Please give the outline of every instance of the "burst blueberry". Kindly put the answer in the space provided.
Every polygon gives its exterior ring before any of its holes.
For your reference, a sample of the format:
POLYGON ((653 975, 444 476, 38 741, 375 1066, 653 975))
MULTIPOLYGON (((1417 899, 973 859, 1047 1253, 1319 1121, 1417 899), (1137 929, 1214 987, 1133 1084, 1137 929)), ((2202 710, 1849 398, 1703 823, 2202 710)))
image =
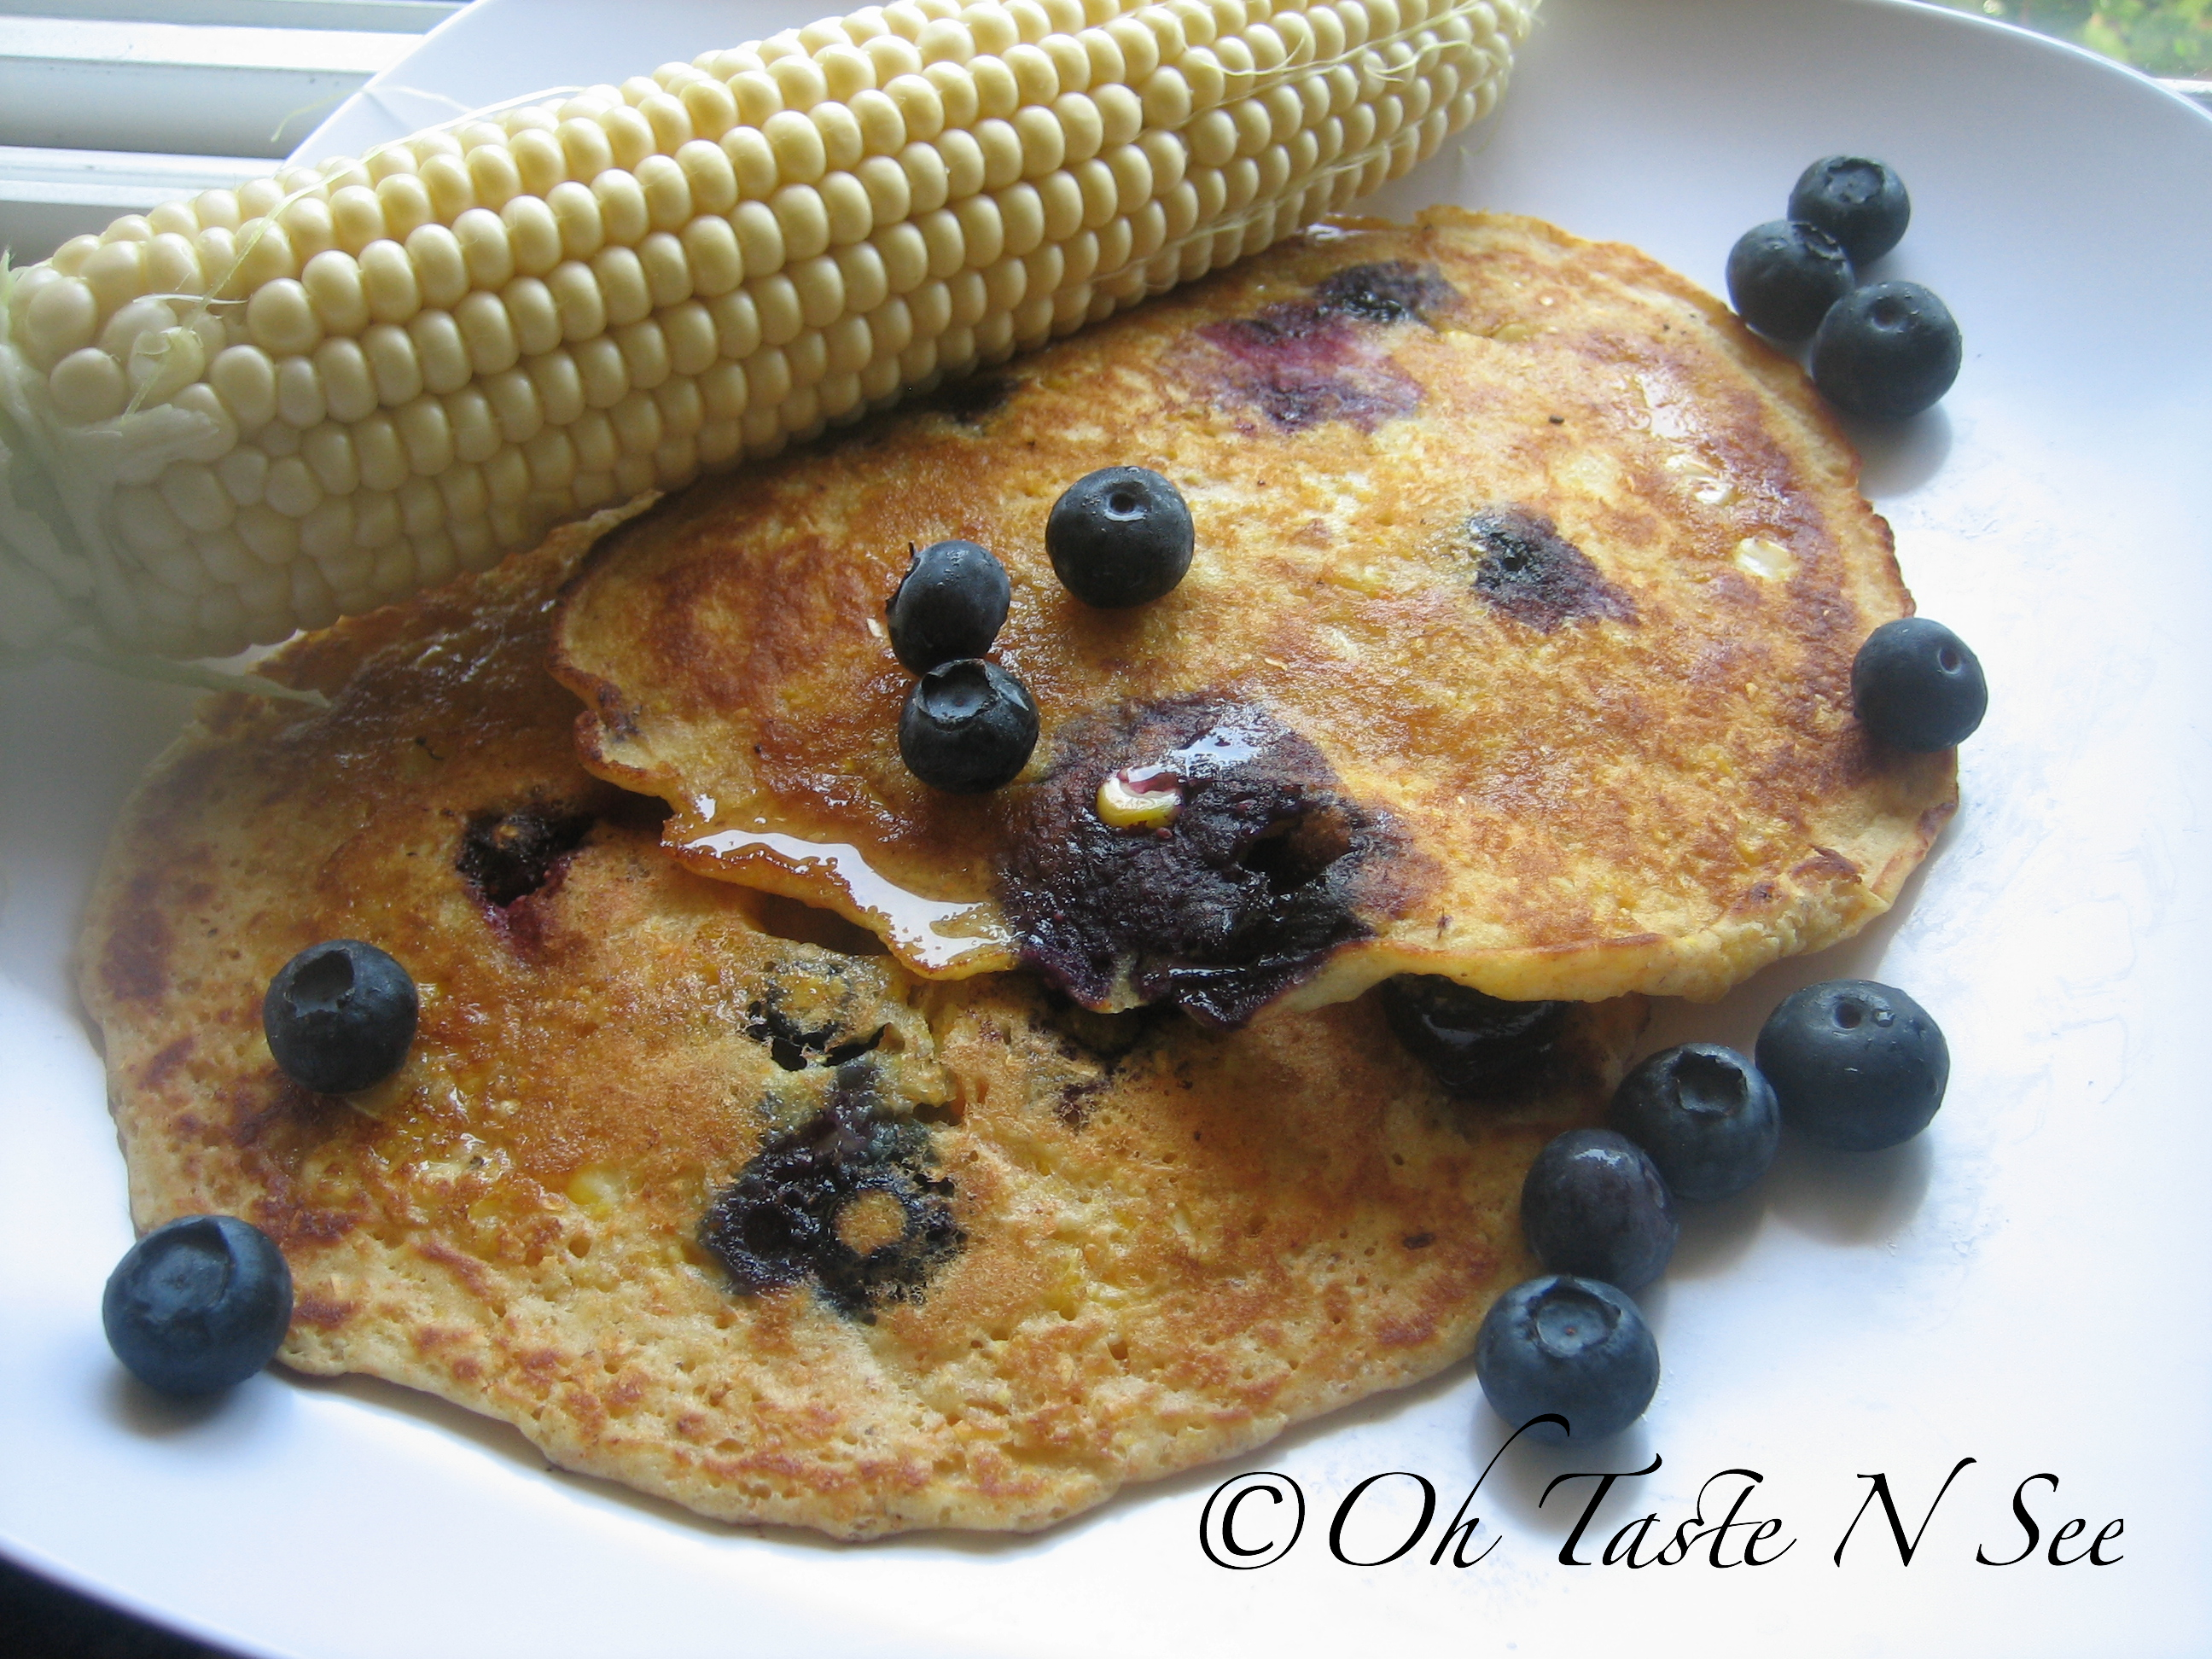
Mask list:
POLYGON ((149 1233, 127 1253, 106 1282, 101 1314, 108 1340, 118 1358, 146 1385, 163 1393, 187 1395, 210 1393, 232 1386, 260 1370, 274 1357, 289 1328, 295 1297, 289 1266, 273 1242, 252 1224, 228 1215, 202 1215, 175 1220, 149 1233))
POLYGON ((1775 339, 1795 343, 1812 336, 1832 306, 1850 291, 1854 279, 1851 264, 1839 244, 1818 227, 1794 221, 1777 221, 1758 226, 1741 237, 1729 255, 1725 275, 1731 304, 1750 326, 1775 339))
POLYGON ((1844 1151, 1871 1151, 1900 1143, 1922 1132, 1942 1103, 1948 1075, 1948 1046, 1938 1025, 1912 998, 1894 988, 1865 980, 1838 980, 1806 987, 1785 1000, 1766 1020, 1755 1045, 1758 1066, 1772 1085, 1784 1122, 1811 1140, 1844 1151))
POLYGON ((1647 1153, 1674 1196, 1702 1201, 1725 1198, 1749 1186, 1770 1168, 1778 1146, 1780 1120, 1773 1089, 1747 1058, 1730 1048, 1696 1042, 1673 1048, 1650 1057, 1624 1078, 1612 1101, 1609 1123, 1647 1153))
POLYGON ((1529 1439, 1583 1446, 1620 1432, 1642 1415, 1656 1392, 1660 1370, 1656 1343, 1634 1301, 1610 1283, 1559 1274, 1524 1282, 1498 1297, 1479 1330, 1475 1348, 1476 1373, 1493 1411, 1516 1428, 1547 1413, 1565 1418, 1569 1430, 1542 1423, 1528 1431, 1529 1439))
POLYGON ((1978 658, 1952 630, 1929 619, 1917 617, 1898 619, 1874 629, 1854 658, 1851 681, 1855 711, 1870 735, 1883 744, 1912 752, 1935 752, 1953 747, 1977 730, 1988 708, 1986 683, 1978 658))
POLYGON ((374 1086, 393 1074, 404 1061, 419 1020, 419 997, 415 983, 404 967, 381 949, 363 941, 343 939, 319 943, 295 955, 272 979, 263 1001, 263 1025, 271 1054, 283 1072, 306 1088, 325 1093, 351 1093, 374 1086))
POLYGON ((1004 567, 995 556, 975 542, 955 539, 932 544, 912 555, 909 568, 886 605, 889 639, 894 652, 903 665, 919 675, 952 659, 981 657, 989 650, 1009 612, 1012 586, 1004 567))
POLYGON ((981 659, 964 659, 935 667, 917 681, 904 702, 899 726, 900 752, 909 770, 925 784, 951 793, 981 793, 1003 787, 1020 773, 1035 747, 1041 725, 1036 705, 1018 678, 998 665, 981 659))
POLYGON ((1077 598, 1095 607, 1116 610, 1148 603, 1172 591, 1188 569, 1194 546, 1194 529, 1188 505, 1176 485, 1155 471, 1135 466, 1117 466, 1090 473, 1067 489, 1053 506, 1046 526, 1046 549, 1060 580, 1077 598))
POLYGON ((1551 1270, 1598 1279, 1628 1290, 1639 1288, 1662 1273, 1678 1238, 1679 1226, 1671 1194, 1652 1158, 1624 1135, 1609 1129, 1576 1129, 1559 1134, 1540 1151, 1523 1182, 1521 1218, 1531 1250, 1551 1270))
POLYGON ((1920 413, 1937 402, 1953 385, 1963 360, 1962 336, 1947 306, 1932 291, 1916 283, 1888 281, 1855 289, 1831 307, 1814 334, 1808 366, 1816 388, 1831 402, 1847 412, 1871 419, 1901 420, 1920 413))

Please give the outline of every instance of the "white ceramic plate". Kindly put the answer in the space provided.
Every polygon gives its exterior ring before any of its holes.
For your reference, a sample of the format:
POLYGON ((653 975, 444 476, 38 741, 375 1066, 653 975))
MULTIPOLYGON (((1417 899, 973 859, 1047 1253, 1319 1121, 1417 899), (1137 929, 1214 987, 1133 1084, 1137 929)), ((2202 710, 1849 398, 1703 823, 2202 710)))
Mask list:
MULTIPOLYGON (((2106 63, 1957 14, 1870 0, 1548 0, 1500 118, 1393 191, 1389 209, 1443 198, 1541 214, 1583 234, 1632 240, 1711 286, 1739 232, 1777 214, 1799 168, 1837 150, 1881 155, 1909 180, 1917 215, 1888 270, 1937 287, 1964 323, 1966 365, 1948 401, 1903 431, 1865 433, 1869 477, 1922 605, 1978 647, 1995 691, 1990 718, 1965 752, 1966 809, 1895 914, 1849 947, 1771 973, 1718 1008, 1665 1010, 1651 1041, 1747 1040, 1775 999, 1811 978, 1871 973, 1910 988, 1947 1026, 1956 1065, 1947 1108, 1918 1142, 1856 1161, 1786 1154, 1762 1190, 1692 1218, 1670 1278, 1649 1297, 1668 1371, 1646 1422, 1596 1453, 1507 1455, 1470 1510, 1500 1543, 1473 1568, 1430 1565, 1437 1534, 1504 1435, 1467 1369, 1303 1429, 1251 1462, 1297 1479, 1310 1504, 1304 1536, 1277 1565, 1231 1573, 1200 1554, 1200 1511, 1227 1467, 1145 1489, 1036 1540, 921 1538, 860 1548, 705 1523, 599 1483, 550 1473, 513 1432, 388 1386, 262 1376, 215 1406, 164 1407, 125 1384, 103 1347, 100 1285, 131 1236, 99 1073, 64 967, 90 866, 115 802, 179 718, 181 697, 62 668, 7 678, 0 741, 0 1099, 8 1158, 0 1220, 0 1541, 43 1570, 253 1653, 325 1656, 911 1653, 973 1656, 1481 1650, 2069 1655, 2197 1653, 2211 1628, 2205 1264, 2212 1247, 2201 1042, 2208 903, 2205 453, 2212 436, 2212 120, 2106 63), (1706 1543, 1674 1567, 1564 1566, 1556 1557, 1592 1482, 1539 1498, 1560 1472, 1664 1466, 1613 1490, 1580 1553, 1649 1512, 1669 1532, 1720 1470, 1761 1474, 1741 1518, 1778 1517, 1773 1565, 1716 1570, 1706 1543), (1364 1477, 1400 1469, 1427 1477, 1443 1506, 1425 1540, 1389 1565, 1344 1565, 1328 1548, 1334 1506, 1364 1477), (1903 1565, 1878 1504, 1832 1559, 1875 1471, 1892 1482, 1909 1534, 1960 1459, 1971 1457, 1903 1565), (2050 1565, 2051 1532, 2077 1516, 2062 1557, 2117 1517, 2116 1566, 2050 1565), (2008 1567, 2026 1536, 2010 1517, 2014 1487, 2027 1487, 2045 1548, 2008 1567)), ((316 155, 386 137, 442 106, 380 112, 403 85, 470 103, 626 73, 799 19, 775 4, 482 0, 309 143, 316 155)), ((1343 1539, 1347 1557, 1380 1558, 1419 1515, 1418 1486, 1403 1476, 1373 1486, 1343 1539)), ((1745 1476, 1707 1493, 1717 1516, 1745 1476)))

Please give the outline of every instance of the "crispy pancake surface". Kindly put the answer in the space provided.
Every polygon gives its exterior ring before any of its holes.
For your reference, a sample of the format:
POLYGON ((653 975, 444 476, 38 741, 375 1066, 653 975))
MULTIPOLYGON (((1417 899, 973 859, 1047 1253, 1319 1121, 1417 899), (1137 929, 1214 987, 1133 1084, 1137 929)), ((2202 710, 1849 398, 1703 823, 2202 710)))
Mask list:
POLYGON ((1598 999, 1635 990, 1714 997, 1766 961, 1840 939, 1885 908, 1955 805, 1954 757, 1881 751, 1852 718, 1848 669, 1869 630, 1911 610, 1884 525, 1856 490, 1856 459, 1799 373, 1692 286, 1626 246, 1583 242, 1534 221, 1437 209, 1411 227, 1335 225, 790 462, 672 497, 604 544, 563 608, 556 671, 588 703, 580 738, 592 771, 671 803, 665 843, 695 870, 842 909, 925 975, 963 975, 1025 961, 1096 1008, 1168 1000, 1218 1023, 1344 999, 1398 971, 1443 974, 1505 999, 1598 999), (915 545, 955 536, 981 542, 1006 563, 1014 603, 994 653, 1036 695, 1044 733, 1023 778, 981 799, 933 793, 902 768, 895 734, 910 679, 884 641, 882 610, 915 545), (1091 611, 1058 586, 1043 550, 1044 519, 1060 492, 1089 471, 1149 465, 1183 489, 1198 527, 1191 573, 1166 599, 1127 611, 1091 611), (1184 776, 1186 813, 1166 837, 1110 832, 1091 808, 1099 782, 1121 767, 1164 763, 1184 776))
POLYGON ((1037 1528, 1102 1500, 1121 1486, 1252 1447, 1301 1418, 1432 1372, 1464 1353, 1494 1292, 1533 1272, 1516 1225, 1518 1185, 1545 1139, 1601 1111, 1642 1018, 1637 999, 1575 1010, 1544 1071, 1477 1103, 1449 1100, 1390 1038, 1373 998, 1220 1035, 1165 1010, 1091 1014, 1018 974, 939 984, 822 941, 867 939, 836 918, 688 872, 659 849, 653 811, 579 769, 568 746, 574 704, 544 670, 558 560, 547 556, 356 621, 293 647, 264 672, 330 694, 327 711, 217 697, 139 788, 112 845, 82 939, 82 996, 101 1027, 138 1224, 222 1211, 254 1220, 284 1249, 299 1293, 284 1360, 308 1372, 362 1371, 425 1389, 515 1425, 552 1459, 727 1519, 800 1524, 853 1539, 921 1527, 1037 1528), (411 1056, 390 1082, 345 1099, 306 1092, 275 1070, 258 1023, 267 980, 298 949, 331 936, 374 941, 410 966, 423 1006, 411 1056))

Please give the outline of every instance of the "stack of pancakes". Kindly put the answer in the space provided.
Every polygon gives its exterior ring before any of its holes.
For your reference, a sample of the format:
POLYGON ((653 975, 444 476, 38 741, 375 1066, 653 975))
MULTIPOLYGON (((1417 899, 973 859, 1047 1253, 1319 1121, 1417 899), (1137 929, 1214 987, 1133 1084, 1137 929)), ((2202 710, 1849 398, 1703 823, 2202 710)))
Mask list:
POLYGON ((1849 665, 1868 630, 1910 610, 1884 527, 1856 491, 1856 459, 1798 375, 1708 299, 1627 248, 1583 243, 1529 221, 1437 211, 1411 228, 1340 225, 769 467, 672 497, 578 557, 586 537, 295 643, 262 669, 328 707, 214 698, 125 809, 88 918, 82 965, 143 1226, 207 1210, 246 1216, 283 1245, 300 1291, 287 1363, 392 1377, 514 1423, 552 1458, 726 1518, 797 1523, 854 1538, 919 1527, 1034 1528, 1462 1357, 1493 1294, 1531 1273, 1515 1213, 1526 1164, 1551 1134, 1598 1116, 1642 1024, 1644 993, 1713 996, 1769 959, 1840 939, 1886 907, 1954 804, 1951 758, 1882 752, 1850 717, 1849 665), (986 798, 937 795, 902 770, 895 728, 907 686, 881 620, 912 544, 963 536, 1008 567, 1014 605, 995 653, 1036 694, 1044 733, 1023 777, 986 798), (335 936, 380 945, 418 981, 422 1024, 401 1073, 358 1097, 315 1096, 277 1072, 260 1033, 261 993, 294 951, 335 936), (1179 589, 1133 611, 1091 611, 1056 585, 1042 541, 1051 501, 1085 471, 1150 465, 1189 499, 1199 552, 1179 589), (1368 988, 1406 971, 1573 1006, 1544 1056, 1456 1099, 1395 1042, 1368 988), (1165 836, 1113 831, 1091 805, 1115 769, 1165 763, 1187 775, 1185 814, 1165 836))

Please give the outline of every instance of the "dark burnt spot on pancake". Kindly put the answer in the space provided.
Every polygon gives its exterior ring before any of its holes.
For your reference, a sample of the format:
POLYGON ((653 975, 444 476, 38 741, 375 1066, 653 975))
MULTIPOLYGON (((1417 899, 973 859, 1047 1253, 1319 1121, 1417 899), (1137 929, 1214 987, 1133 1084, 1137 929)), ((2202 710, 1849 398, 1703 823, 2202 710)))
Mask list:
POLYGON ((744 1029, 747 1036, 768 1048, 772 1060, 786 1072, 799 1072, 811 1066, 841 1066, 875 1049, 889 1029, 881 1020, 867 1023, 877 1008, 874 998, 834 961, 809 955, 781 957, 762 975, 763 990, 747 1006, 744 1029))
POLYGON ((1457 533, 1474 564, 1473 586, 1491 606, 1517 622, 1547 634, 1570 622, 1609 620, 1634 623, 1638 614, 1631 597, 1607 581, 1587 555, 1560 534, 1549 517, 1516 507, 1497 507, 1473 514, 1457 533))
POLYGON ((1438 975, 1402 975, 1384 981, 1376 993, 1392 1033, 1450 1095, 1464 1098, 1494 1098, 1519 1091, 1546 1072, 1565 1027, 1570 1005, 1560 1001, 1515 1002, 1493 998, 1438 975))
POLYGON ((592 815, 554 806, 535 806, 512 811, 481 812, 469 818, 454 866, 482 904, 503 911, 557 881, 567 857, 579 847, 594 823, 592 815))
POLYGON ((939 413, 957 424, 978 429, 1008 403, 1022 382, 1018 377, 1002 374, 981 374, 948 381, 917 401, 921 409, 939 413))
POLYGON ((1210 1027, 1232 1027, 1316 971, 1338 946, 1369 935, 1360 901, 1401 847, 1388 818, 1346 798, 1322 753, 1263 708, 1214 695, 1197 694, 1077 721, 1060 733, 1049 768, 1019 805, 998 890, 1024 961, 1082 1004, 1103 1005, 1125 970, 1140 1000, 1176 1005, 1210 1027), (1171 767, 1181 781, 1182 807, 1170 828, 1132 833, 1106 825, 1095 809, 1099 784, 1115 769, 1136 765, 1171 767))
POLYGON ((1856 863, 1834 849, 1815 846, 1812 856, 1793 866, 1789 874, 1800 884, 1855 883, 1861 878, 1862 872, 1856 863))
POLYGON ((1457 293, 1435 270, 1400 261, 1354 266, 1332 274, 1315 288, 1311 299, 1271 303, 1254 316, 1208 325, 1198 333, 1220 354, 1215 368, 1231 397, 1255 406, 1279 428, 1293 431, 1340 420, 1370 432, 1384 421, 1410 414, 1422 403, 1422 387, 1389 358, 1381 330, 1406 322, 1423 322, 1458 299, 1457 293))
POLYGON ((273 1150, 281 1159, 291 1158, 303 1147, 319 1145, 332 1132, 349 1124, 349 1109, 343 1097, 309 1091, 271 1065, 264 1071, 240 1078, 224 1091, 228 1119, 224 1131, 232 1145, 241 1151, 273 1150))
POLYGON ((933 1275, 961 1250, 966 1240, 952 1215, 953 1182, 930 1173, 937 1163, 931 1131, 917 1121, 893 1115, 883 1104, 876 1063, 864 1058, 841 1067, 824 1109, 795 1129, 774 1136, 712 1201, 701 1224, 700 1241, 723 1265, 738 1293, 755 1296, 812 1280, 819 1297, 842 1316, 872 1323, 876 1308, 886 1301, 920 1302, 933 1275), (904 1223, 896 1235, 862 1251, 848 1242, 840 1220, 848 1208, 880 1197, 894 1201, 904 1223))
POLYGON ((167 966, 173 939, 162 902, 160 881, 155 872, 142 871, 130 878, 124 902, 116 907, 116 919, 101 951, 100 971, 104 987, 118 1001, 149 1000, 161 996, 167 987, 167 966))
POLYGON ((167 1043, 141 1066, 138 1079, 139 1087, 150 1092, 161 1090, 192 1057, 197 1041, 195 1033, 187 1032, 167 1043))
POLYGON ((294 1322, 323 1330, 335 1330, 347 1323, 359 1310, 361 1304, 357 1299, 342 1299, 309 1289, 295 1297, 293 1311, 294 1322))
POLYGON ((768 1047, 774 1063, 787 1071, 798 1072, 812 1064, 839 1066, 874 1049, 888 1028, 880 1024, 871 1032, 838 1042, 842 1028, 837 1022, 813 1028, 804 1027, 781 1006, 773 988, 767 996, 748 1005, 745 1029, 747 1036, 768 1047))

